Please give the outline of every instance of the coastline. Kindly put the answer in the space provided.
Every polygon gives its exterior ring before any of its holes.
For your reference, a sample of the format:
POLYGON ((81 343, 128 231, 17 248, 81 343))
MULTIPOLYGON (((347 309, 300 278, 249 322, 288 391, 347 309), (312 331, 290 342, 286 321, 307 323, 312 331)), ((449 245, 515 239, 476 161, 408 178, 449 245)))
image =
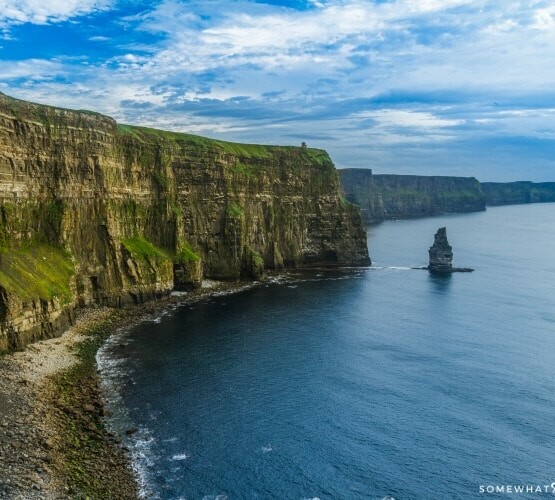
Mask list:
POLYGON ((0 497, 14 499, 72 499, 76 498, 105 499, 139 499, 139 485, 132 465, 129 450, 122 444, 122 436, 113 435, 105 425, 106 410, 101 395, 101 383, 96 361, 96 353, 110 335, 123 328, 130 328, 172 305, 191 303, 219 293, 234 293, 256 285, 257 282, 208 282, 200 289, 136 306, 119 309, 92 307, 83 310, 74 324, 59 337, 41 341, 27 346, 25 350, 8 354, 0 358, 0 497))

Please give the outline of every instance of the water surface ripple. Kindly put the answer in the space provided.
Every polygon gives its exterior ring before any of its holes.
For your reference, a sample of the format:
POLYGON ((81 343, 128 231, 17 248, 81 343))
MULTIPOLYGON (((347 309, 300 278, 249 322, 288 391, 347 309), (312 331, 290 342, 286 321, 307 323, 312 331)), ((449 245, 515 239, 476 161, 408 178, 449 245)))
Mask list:
POLYGON ((555 482, 555 334, 555 204, 492 208, 482 213, 383 223, 369 228, 370 248, 375 267, 367 270, 293 272, 290 282, 267 285, 183 307, 118 337, 102 351, 101 361, 111 393, 115 427, 137 426, 141 431, 132 437, 136 459, 150 497, 169 499, 251 498, 310 499, 436 499, 508 498, 480 493, 480 485, 543 485, 555 482), (477 268, 475 273, 438 277, 410 267, 424 265, 436 228, 446 224, 457 265, 477 268))

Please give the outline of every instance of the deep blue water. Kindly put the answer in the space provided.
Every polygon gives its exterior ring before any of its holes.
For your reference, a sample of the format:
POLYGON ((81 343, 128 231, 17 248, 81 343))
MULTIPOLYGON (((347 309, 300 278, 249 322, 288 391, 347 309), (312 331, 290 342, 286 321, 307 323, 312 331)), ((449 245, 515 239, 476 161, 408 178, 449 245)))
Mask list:
MULTIPOLYGON (((143 480, 151 489, 147 496, 167 499, 242 498, 316 499, 440 499, 511 498, 515 496, 480 493, 480 485, 543 485, 555 482, 555 203, 491 208, 487 212, 384 223, 369 228, 370 251, 374 262, 372 269, 291 273, 290 282, 269 284, 180 308, 114 339, 101 354, 101 364, 109 383, 116 427, 136 426, 141 430, 130 438, 143 480), (446 225, 457 265, 476 268, 474 273, 438 277, 409 267, 427 264, 427 250, 438 227, 446 225)), ((517 498, 543 498, 549 495, 523 494, 517 498)))

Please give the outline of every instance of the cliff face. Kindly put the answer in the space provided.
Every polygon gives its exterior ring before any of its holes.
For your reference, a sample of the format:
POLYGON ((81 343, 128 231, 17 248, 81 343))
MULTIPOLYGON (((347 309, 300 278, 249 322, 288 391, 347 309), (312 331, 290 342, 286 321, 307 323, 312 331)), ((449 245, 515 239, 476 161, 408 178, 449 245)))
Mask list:
POLYGON ((369 223, 387 219, 434 215, 445 213, 478 211, 485 210, 485 199, 480 187, 480 183, 474 178, 438 176, 396 175, 374 175, 370 169, 344 169, 339 171, 342 189, 347 200, 360 206, 364 220, 369 223))
POLYGON ((537 183, 523 181, 521 182, 501 183, 485 182, 480 184, 485 195, 487 205, 496 205, 519 204, 546 202, 555 202, 555 182, 537 183))
POLYGON ((174 288, 185 289, 198 286, 203 277, 230 279, 258 276, 266 269, 314 265, 369 265, 365 232, 358 209, 339 196, 338 174, 326 152, 307 148, 240 145, 193 136, 122 125, 105 116, 26 103, 0 94, 0 352, 23 345, 34 339, 52 335, 69 323, 75 307, 96 303, 119 306, 165 295, 174 288))

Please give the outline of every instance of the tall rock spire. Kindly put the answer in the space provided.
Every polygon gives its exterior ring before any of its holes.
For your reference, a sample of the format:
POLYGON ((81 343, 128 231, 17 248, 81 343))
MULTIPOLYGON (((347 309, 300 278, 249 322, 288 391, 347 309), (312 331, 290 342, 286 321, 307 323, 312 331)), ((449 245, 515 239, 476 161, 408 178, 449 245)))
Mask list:
POLYGON ((447 241, 446 227, 441 227, 436 233, 434 239, 434 243, 429 250, 429 265, 428 269, 433 272, 452 272, 452 265, 453 255, 452 248, 447 241))
POLYGON ((473 269, 467 268, 455 268, 452 266, 453 254, 452 249, 447 239, 446 226, 438 229, 434 237, 434 244, 429 249, 429 265, 427 269, 431 272, 436 273, 468 272, 474 271, 473 269))

